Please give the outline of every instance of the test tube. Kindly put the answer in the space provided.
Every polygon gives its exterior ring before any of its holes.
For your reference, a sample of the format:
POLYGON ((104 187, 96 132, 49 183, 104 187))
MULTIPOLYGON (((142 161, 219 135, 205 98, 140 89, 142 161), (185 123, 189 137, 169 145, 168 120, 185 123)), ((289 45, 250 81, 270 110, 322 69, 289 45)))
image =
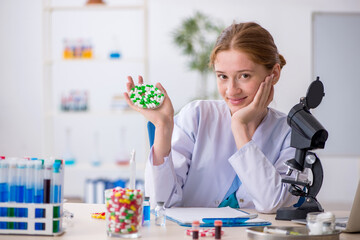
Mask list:
POLYGON ((55 161, 54 165, 53 163, 53 167, 52 184, 53 184, 52 189, 52 197, 53 203, 60 203, 61 201, 61 181, 62 183, 61 174, 61 163, 55 161))
POLYGON ((196 221, 193 221, 192 226, 192 239, 196 240, 199 239, 199 230, 200 222, 198 220, 194 220, 196 221))
POLYGON ((25 198, 25 202, 28 203, 33 203, 34 201, 34 195, 35 197, 34 191, 35 185, 34 187, 35 166, 35 162, 33 161, 27 161, 26 176, 26 185, 25 198))
MULTIPOLYGON (((26 161, 23 159, 19 159, 17 163, 17 175, 16 194, 16 202, 19 203, 24 203, 25 201, 25 196, 26 176, 26 161)), ((25 217, 26 213, 25 208, 19 208, 16 208, 15 213, 17 217, 25 217)), ((27 227, 25 222, 19 222, 15 224, 17 226, 16 229, 26 229, 27 227)))
POLYGON ((35 160, 34 167, 34 203, 43 203, 43 162, 40 160, 35 160))
MULTIPOLYGON (((16 202, 16 196, 17 176, 17 161, 19 161, 15 158, 9 158, 9 172, 8 176, 9 192, 9 202, 16 202)), ((15 208, 9 208, 7 209, 8 214, 7 212, 8 217, 15 217, 16 214, 17 216, 17 209, 15 212, 15 208)), ((14 222, 8 222, 8 224, 7 228, 10 229, 17 229, 14 222)))
MULTIPOLYGON (((54 203, 60 203, 61 201, 62 178, 61 171, 62 171, 61 166, 61 160, 56 160, 53 164, 52 181, 52 187, 51 189, 52 193, 52 197, 51 202, 54 203)), ((57 218, 61 217, 60 207, 58 206, 54 206, 53 209, 53 218, 57 218)), ((59 232, 60 230, 60 223, 58 220, 54 221, 53 222, 53 232, 59 232)))
POLYGON ((52 170, 52 164, 50 161, 46 161, 45 163, 44 176, 43 184, 44 188, 44 193, 43 202, 46 203, 50 203, 52 202, 51 195, 51 188, 52 170))
MULTIPOLYGON (((43 170, 44 172, 43 165, 43 160, 34 160, 35 164, 34 169, 34 203, 43 203, 43 190, 44 192, 43 185, 43 179, 44 175, 43 170)), ((35 209, 35 218, 43 218, 44 216, 44 210, 42 209, 35 209)), ((43 230, 44 228, 44 223, 35 223, 35 230, 43 230)))
POLYGON ((215 240, 219 240, 221 239, 221 235, 222 221, 220 220, 216 220, 214 221, 215 231, 215 240))
MULTIPOLYGON (((8 189, 8 178, 9 164, 7 160, 4 160, 0 161, 0 202, 8 202, 8 196, 9 198, 8 189)), ((7 208, 3 207, 1 207, 0 210, 0 217, 7 217, 7 208)), ((0 229, 7 229, 7 222, 0 222, 0 229)))
POLYGON ((63 199, 64 190, 63 192, 64 180, 64 172, 65 170, 64 165, 64 161, 61 159, 57 159, 54 161, 60 163, 60 169, 61 183, 59 191, 60 192, 59 195, 60 195, 59 197, 60 201, 59 201, 60 203, 63 202, 64 197, 63 199))
MULTIPOLYGON (((35 162, 30 160, 28 161, 26 161, 26 174, 25 193, 25 203, 33 203, 35 194, 34 193, 34 180, 35 162)), ((26 213, 25 212, 25 216, 28 216, 28 209, 25 209, 26 213)), ((27 229, 26 227, 25 229, 27 229)))

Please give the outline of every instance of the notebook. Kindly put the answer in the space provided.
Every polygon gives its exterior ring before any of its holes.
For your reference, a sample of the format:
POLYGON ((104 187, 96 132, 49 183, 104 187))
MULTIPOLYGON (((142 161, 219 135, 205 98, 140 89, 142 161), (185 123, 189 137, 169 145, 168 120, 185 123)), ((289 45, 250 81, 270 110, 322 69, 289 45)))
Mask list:
MULTIPOLYGON (((335 223, 335 228, 344 232, 354 233, 356 232, 360 232, 360 180, 359 180, 356 193, 354 199, 350 213, 349 217, 343 218, 336 218, 335 223)), ((303 219, 299 220, 292 220, 292 221, 303 224, 306 224, 306 219, 303 219)))
POLYGON ((271 223, 267 221, 257 218, 257 214, 250 214, 246 212, 241 210, 228 207, 220 208, 194 208, 176 207, 166 209, 166 218, 177 223, 181 226, 191 227, 193 221, 197 219, 200 223, 200 227, 214 227, 214 220, 222 220, 224 227, 255 226, 264 226, 271 225, 271 223))

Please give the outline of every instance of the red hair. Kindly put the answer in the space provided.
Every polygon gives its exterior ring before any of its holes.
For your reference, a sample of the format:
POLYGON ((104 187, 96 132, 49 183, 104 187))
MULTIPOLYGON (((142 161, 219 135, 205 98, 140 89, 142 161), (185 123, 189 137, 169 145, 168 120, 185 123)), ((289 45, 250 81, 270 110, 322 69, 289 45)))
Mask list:
POLYGON ((281 69, 286 63, 286 61, 282 55, 278 53, 278 51, 273 39, 273 38, 269 32, 258 24, 253 22, 247 22, 245 23, 235 24, 235 23, 223 30, 217 40, 210 57, 210 67, 213 67, 218 53, 222 51, 231 50, 238 50, 247 53, 252 60, 256 63, 264 66, 268 69, 271 70, 277 62, 279 64, 281 69))

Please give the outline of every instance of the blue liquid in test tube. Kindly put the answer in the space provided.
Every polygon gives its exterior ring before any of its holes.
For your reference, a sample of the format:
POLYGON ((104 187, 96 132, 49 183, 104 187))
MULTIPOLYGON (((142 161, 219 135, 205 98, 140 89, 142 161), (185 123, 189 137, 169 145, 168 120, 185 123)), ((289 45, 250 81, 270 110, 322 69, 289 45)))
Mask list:
MULTIPOLYGON (((9 195, 8 192, 8 176, 9 164, 7 160, 0 160, 0 202, 8 202, 9 195)), ((3 207, 1 207, 0 210, 0 217, 7 217, 7 208, 3 207)), ((7 222, 0 222, 0 229, 7 229, 7 222)))
MULTIPOLYGON (((35 164, 34 169, 34 203, 43 203, 43 190, 44 192, 43 185, 44 172, 43 165, 43 161, 41 160, 34 160, 35 164)), ((42 209, 36 209, 35 212, 35 218, 43 218, 44 216, 44 210, 42 209)), ((35 230, 43 230, 44 228, 44 224, 42 223, 35 223, 35 230)))
MULTIPOLYGON (((26 176, 26 160, 22 159, 18 160, 17 167, 17 176, 16 195, 16 202, 19 203, 24 203, 25 201, 25 196, 26 176)), ((26 217, 26 210, 23 206, 22 208, 17 208, 17 211, 15 211, 16 216, 19 217, 26 217)), ((27 229, 27 223, 23 222, 19 222, 14 225, 18 227, 15 229, 27 229)))
POLYGON ((64 174, 65 168, 64 161, 60 159, 56 159, 55 162, 58 162, 60 165, 60 169, 61 181, 59 189, 59 203, 63 202, 63 197, 64 191, 63 193, 64 179, 64 174))
POLYGON ((53 203, 61 203, 61 186, 62 182, 61 175, 61 162, 58 162, 57 159, 53 165, 53 170, 52 181, 53 187, 52 191, 53 197, 52 196, 53 203))
POLYGON ((26 185, 25 198, 25 202, 28 203, 33 203, 35 195, 34 194, 34 180, 35 162, 33 161, 27 161, 26 176, 26 185))
MULTIPOLYGON (((8 174, 9 194, 9 202, 16 202, 16 196, 17 176, 17 165, 18 159, 14 158, 9 158, 9 170, 8 174)), ((18 215, 18 209, 16 208, 9 208, 7 209, 8 215, 7 213, 8 217, 14 217, 18 215)), ((18 223, 10 222, 8 222, 7 230, 8 229, 18 229, 18 223)))
POLYGON ((41 160, 37 160, 35 161, 34 172, 34 203, 43 203, 43 171, 44 173, 43 167, 43 163, 41 160))

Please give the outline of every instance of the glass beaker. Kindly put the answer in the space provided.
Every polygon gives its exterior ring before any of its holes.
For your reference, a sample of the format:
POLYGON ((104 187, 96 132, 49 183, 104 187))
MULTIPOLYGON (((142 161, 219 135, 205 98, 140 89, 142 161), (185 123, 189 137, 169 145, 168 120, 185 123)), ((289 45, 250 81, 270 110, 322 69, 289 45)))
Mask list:
POLYGON ((112 237, 131 238, 136 238, 140 237, 140 227, 141 229, 143 206, 142 208, 143 200, 143 193, 141 190, 137 190, 117 187, 113 189, 109 189, 105 190, 106 218, 106 227, 108 236, 112 237))

